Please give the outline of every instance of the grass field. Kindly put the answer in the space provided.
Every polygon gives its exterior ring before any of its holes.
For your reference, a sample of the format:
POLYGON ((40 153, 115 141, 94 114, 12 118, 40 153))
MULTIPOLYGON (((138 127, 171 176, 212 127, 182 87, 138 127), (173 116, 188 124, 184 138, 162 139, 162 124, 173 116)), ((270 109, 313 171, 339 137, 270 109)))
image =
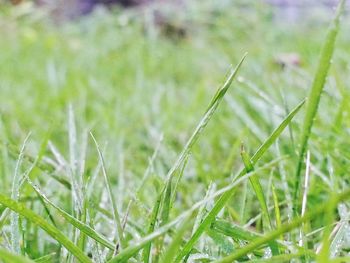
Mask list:
POLYGON ((11 7, 3 4, 0 8, 0 196, 0 261, 9 262, 161 262, 349 262, 350 237, 349 212, 350 130, 349 17, 334 10, 318 10, 294 23, 274 19, 272 8, 259 1, 240 4, 225 1, 215 4, 205 1, 200 4, 194 1, 184 9, 162 7, 168 22, 156 25, 149 10, 106 11, 101 9, 86 17, 57 25, 46 15, 28 6, 11 7))

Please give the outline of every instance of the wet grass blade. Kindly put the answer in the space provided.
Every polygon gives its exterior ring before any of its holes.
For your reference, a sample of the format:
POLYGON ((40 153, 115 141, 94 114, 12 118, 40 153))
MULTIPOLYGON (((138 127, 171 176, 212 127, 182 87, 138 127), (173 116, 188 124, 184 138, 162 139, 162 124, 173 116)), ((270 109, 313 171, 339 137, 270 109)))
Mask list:
MULTIPOLYGON (((121 250, 126 244, 123 237, 123 230, 120 217, 116 203, 112 190, 111 184, 106 171, 104 159, 98 143, 92 133, 90 133, 91 136, 96 146, 101 164, 103 174, 110 201, 112 205, 112 210, 114 219, 116 226, 117 232, 117 236, 116 238, 120 248, 121 250)), ((118 248, 116 248, 117 252, 118 248)))
POLYGON ((48 199, 44 193, 27 177, 26 178, 26 179, 31 187, 32 187, 37 194, 44 202, 50 205, 68 222, 73 226, 78 229, 83 233, 90 237, 103 246, 113 250, 115 249, 115 244, 109 241, 98 233, 88 225, 78 220, 56 205, 48 199))
MULTIPOLYGON (((269 214, 266 199, 260 181, 257 175, 254 176, 250 177, 249 180, 253 188, 261 207, 263 216, 266 225, 266 222, 272 230, 272 224, 271 219, 269 214)), ((241 154, 244 165, 246 170, 245 173, 248 173, 254 170, 254 168, 252 163, 250 159, 243 146, 242 144, 241 149, 241 154)))
POLYGON ((297 217, 289 223, 283 225, 279 228, 257 239, 256 239, 246 246, 236 251, 232 254, 226 257, 214 262, 218 263, 228 263, 238 259, 243 256, 244 256, 253 251, 259 247, 277 238, 283 234, 288 232, 298 227, 302 224, 309 221, 317 216, 329 211, 329 207, 334 207, 334 205, 350 198, 350 189, 344 192, 335 196, 332 200, 327 202, 311 211, 307 213, 302 217, 297 217))
POLYGON ((59 230, 55 227, 49 224, 45 219, 28 209, 23 205, 0 193, 0 203, 5 206, 9 208, 13 211, 17 213, 41 228, 54 239, 60 243, 63 246, 73 255, 81 262, 86 263, 90 263, 91 261, 82 251, 59 230))
POLYGON ((339 25, 340 17, 342 13, 344 8, 345 0, 341 0, 338 7, 336 15, 331 24, 328 30, 326 38, 321 51, 318 67, 315 75, 311 89, 309 94, 306 108, 306 112, 303 123, 299 154, 297 168, 295 176, 295 183, 293 191, 293 196, 294 210, 297 214, 299 210, 299 198, 301 175, 304 157, 306 153, 309 139, 311 132, 314 120, 317 113, 318 108, 323 89, 325 84, 335 47, 335 42, 337 34, 339 30, 339 25))
POLYGON ((0 248, 0 258, 2 262, 7 263, 34 263, 36 262, 32 260, 23 256, 22 256, 15 254, 12 253, 4 249, 0 248))
MULTIPOLYGON (((153 219, 157 220, 158 216, 159 212, 161 216, 161 225, 166 224, 168 220, 171 206, 170 205, 172 193, 176 193, 177 189, 178 181, 177 182, 174 189, 171 189, 171 183, 173 178, 177 171, 181 166, 188 156, 193 146, 196 142, 213 115, 223 98, 238 72, 247 54, 245 54, 240 61, 236 67, 236 68, 232 70, 227 79, 221 88, 217 90, 217 91, 206 110, 204 115, 201 119, 197 126, 182 150, 174 164, 168 172, 166 176, 166 181, 163 189, 160 195, 160 209, 154 210, 156 213, 153 219)), ((146 258, 144 258, 144 262, 148 262, 146 258)), ((155 224, 152 219, 151 224, 155 224)), ((148 252, 144 255, 147 256, 148 252)))
MULTIPOLYGON (((176 262, 182 261, 180 260, 189 253, 197 241, 203 233, 210 225, 212 223, 216 216, 221 210, 234 193, 234 189, 230 189, 232 190, 226 192, 215 202, 214 207, 210 210, 188 242, 185 245, 180 252, 176 260, 176 262)), ((296 108, 291 111, 288 115, 273 132, 258 149, 251 159, 251 163, 254 165, 275 141, 280 135, 287 126, 305 103, 304 99, 296 108)), ((246 170, 242 170, 239 174, 239 176, 243 176, 246 170)))
MULTIPOLYGON (((18 201, 20 193, 21 178, 20 174, 20 170, 23 159, 25 147, 30 136, 30 134, 28 134, 25 139, 22 146, 16 163, 14 175, 12 185, 11 198, 16 201, 18 201)), ((17 213, 12 212, 11 215, 10 222, 11 220, 11 247, 13 252, 17 254, 21 254, 20 241, 20 240, 19 217, 17 213)))
MULTIPOLYGON (((150 218, 150 222, 148 230, 148 234, 150 234, 154 231, 156 222, 157 222, 157 218, 160 206, 162 195, 162 191, 158 196, 158 197, 152 210, 151 216, 150 218)), ((148 263, 150 258, 151 245, 152 245, 151 243, 147 243, 145 246, 143 253, 143 261, 144 263, 148 263)))

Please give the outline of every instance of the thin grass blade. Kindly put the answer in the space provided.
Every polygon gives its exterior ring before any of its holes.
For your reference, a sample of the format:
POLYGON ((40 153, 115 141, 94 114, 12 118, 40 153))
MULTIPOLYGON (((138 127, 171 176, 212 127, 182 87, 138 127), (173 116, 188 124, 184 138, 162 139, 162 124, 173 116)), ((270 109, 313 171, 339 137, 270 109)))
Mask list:
MULTIPOLYGON (((123 230, 120 217, 116 203, 112 190, 111 184, 109 178, 108 178, 105 166, 105 162, 101 151, 99 145, 96 140, 92 133, 90 131, 90 134, 96 146, 101 164, 103 174, 106 186, 111 204, 112 204, 112 210, 114 219, 116 226, 117 232, 117 236, 116 238, 120 248, 121 249, 126 246, 126 244, 123 237, 123 230)), ((116 250, 118 250, 117 247, 116 250)))
POLYGON ((321 51, 318 67, 316 72, 310 92, 308 98, 306 109, 306 113, 304 119, 300 144, 300 152, 299 152, 297 168, 295 176, 295 183, 293 191, 293 196, 294 210, 297 215, 299 208, 299 198, 301 175, 303 164, 304 157, 307 151, 308 143, 311 133, 312 127, 316 116, 322 93, 326 80, 330 66, 335 47, 335 43, 338 31, 339 31, 340 17, 344 9, 345 0, 341 0, 338 6, 335 18, 333 20, 328 30, 326 38, 321 51))
MULTIPOLYGON (((249 180, 253 188, 261 207, 263 216, 266 225, 266 222, 272 230, 272 224, 271 219, 269 214, 265 196, 259 178, 256 176, 251 176, 249 180)), ((241 153, 242 159, 246 169, 245 173, 248 173, 254 170, 253 164, 252 163, 250 159, 243 146, 242 144, 241 149, 241 153)))

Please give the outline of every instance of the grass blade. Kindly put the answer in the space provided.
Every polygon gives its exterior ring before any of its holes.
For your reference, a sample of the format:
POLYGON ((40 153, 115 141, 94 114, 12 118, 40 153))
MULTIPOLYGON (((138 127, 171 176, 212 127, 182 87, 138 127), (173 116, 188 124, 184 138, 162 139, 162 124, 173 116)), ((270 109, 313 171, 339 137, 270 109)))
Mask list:
MULTIPOLYGON (((117 207, 116 202, 111 189, 112 189, 111 184, 107 175, 106 169, 105 168, 105 164, 103 156, 99 146, 95 138, 91 132, 90 133, 90 134, 96 146, 101 164, 103 174, 110 201, 112 205, 112 210, 114 219, 116 226, 117 231, 117 235, 116 240, 117 238, 117 244, 119 244, 121 250, 125 245, 127 245, 126 244, 123 237, 123 230, 119 214, 117 207)), ((117 253, 118 249, 116 246, 116 251, 117 253)))
POLYGON ((275 215, 276 223, 276 227, 279 228, 280 228, 282 224, 281 221, 281 217, 279 205, 279 201, 278 198, 274 184, 272 184, 272 193, 274 205, 275 215))
MULTIPOLYGON (((184 161, 188 156, 193 146, 196 142, 213 115, 223 98, 234 79, 247 54, 245 54, 242 58, 238 64, 235 69, 232 70, 222 87, 218 89, 206 110, 204 116, 203 116, 185 145, 174 164, 168 172, 166 176, 166 181, 164 187, 161 192, 160 199, 161 208, 153 211, 157 213, 152 218, 156 220, 158 217, 158 213, 160 213, 162 218, 161 223, 163 225, 167 223, 169 216, 171 206, 170 205, 172 193, 176 193, 178 182, 175 184, 175 188, 172 191, 171 187, 171 183, 176 171, 178 170, 184 161)), ((152 219, 151 224, 156 224, 152 219)), ((149 251, 145 255, 149 254, 149 251)), ((147 250, 151 248, 149 247, 147 250)), ((143 259, 146 260, 146 258, 143 259)))
POLYGON ((32 260, 23 256, 22 256, 15 254, 12 253, 4 249, 0 248, 0 259, 5 263, 34 263, 36 262, 32 260))
POLYGON ((214 262, 218 263, 229 263, 249 253, 259 247, 277 238, 283 234, 288 232, 298 227, 302 224, 324 213, 329 210, 329 207, 334 207, 334 204, 341 202, 350 198, 350 189, 344 192, 335 196, 335 198, 314 209, 313 211, 307 213, 302 217, 297 217, 289 223, 284 225, 260 238, 256 239, 252 242, 246 246, 236 251, 232 254, 226 257, 214 262))
POLYGON ((36 214, 29 209, 28 209, 23 205, 0 193, 0 203, 5 206, 9 208, 13 211, 17 213, 41 228, 47 233, 54 239, 56 240, 77 258, 81 262, 86 263, 90 263, 91 261, 73 242, 66 238, 66 236, 59 230, 55 227, 46 222, 46 220, 40 216, 36 214))
MULTIPOLYGON (((18 201, 20 193, 21 178, 20 173, 20 169, 23 159, 25 147, 30 136, 30 134, 28 134, 25 139, 22 146, 16 163, 14 175, 12 185, 11 198, 16 201, 18 201)), ((11 214, 11 243, 12 251, 17 254, 21 254, 20 241, 19 218, 18 214, 13 212, 11 214)))
POLYGON ((72 225, 91 238, 105 247, 109 248, 109 249, 113 250, 115 249, 115 245, 104 237, 102 236, 89 226, 86 224, 78 220, 56 205, 48 199, 44 193, 27 177, 26 178, 26 179, 31 187, 32 187, 39 197, 46 203, 50 205, 55 208, 60 215, 72 225))
POLYGON ((299 212, 299 206, 298 201, 299 197, 301 174, 303 163, 304 157, 306 153, 309 139, 311 132, 314 120, 317 112, 320 101, 321 95, 325 84, 335 47, 335 42, 337 34, 339 30, 339 25, 340 17, 343 11, 345 3, 345 0, 341 0, 338 7, 336 15, 331 24, 328 30, 326 38, 321 51, 318 67, 315 75, 308 99, 302 130, 300 149, 298 160, 297 168, 295 176, 295 182, 293 198, 294 210, 296 214, 299 212))
MULTIPOLYGON (((255 176, 250 177, 249 180, 254 190, 261 207, 263 216, 266 225, 266 223, 268 223, 271 230, 273 228, 272 225, 271 219, 269 215, 268 209, 265 196, 259 179, 256 174, 255 176)), ((241 155, 246 169, 245 173, 248 173, 254 170, 253 164, 252 163, 248 155, 245 151, 245 150, 242 144, 241 149, 241 155)))
MULTIPOLYGON (((203 233, 210 225, 229 199, 230 199, 234 192, 234 189, 231 190, 224 193, 216 202, 214 206, 203 220, 201 224, 180 252, 175 262, 179 262, 183 257, 189 253, 199 238, 203 233)), ((305 99, 294 109, 287 116, 273 132, 259 148, 256 152, 251 159, 252 164, 254 165, 274 142, 280 135, 287 126, 305 103, 305 99)), ((243 170, 239 173, 239 177, 240 176, 244 175, 245 170, 243 170)))

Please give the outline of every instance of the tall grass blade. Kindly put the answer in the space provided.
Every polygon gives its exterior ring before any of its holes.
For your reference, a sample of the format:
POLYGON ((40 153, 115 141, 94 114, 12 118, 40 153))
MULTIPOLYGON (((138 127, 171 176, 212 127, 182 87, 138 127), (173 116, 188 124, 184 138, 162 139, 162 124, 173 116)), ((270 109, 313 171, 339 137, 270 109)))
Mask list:
MULTIPOLYGON (((203 233, 210 225, 212 223, 216 216, 221 210, 234 193, 234 188, 222 194, 215 204, 213 208, 211 209, 203 220, 201 224, 180 252, 176 260, 178 263, 185 256, 189 253, 199 238, 203 233)), ((287 116, 259 148, 256 152, 251 159, 252 164, 255 165, 256 163, 280 135, 287 126, 305 103, 305 99, 297 105, 295 109, 292 110, 287 116)), ((245 169, 238 174, 241 176, 245 174, 245 169)))
POLYGON ((33 223, 33 224, 37 225, 41 228, 54 239, 56 240, 81 262, 85 263, 89 263, 92 261, 71 241, 59 230, 55 227, 49 224, 46 220, 29 209, 28 209, 23 205, 12 199, 0 193, 0 204, 4 205, 33 223))
MULTIPOLYGON (((90 134, 96 146, 101 164, 103 174, 106 186, 111 204, 112 204, 112 208, 113 216, 116 226, 117 234, 116 241, 117 239, 117 245, 118 243, 121 250, 126 244, 123 237, 123 230, 120 217, 116 203, 112 190, 111 184, 106 171, 104 159, 98 143, 92 133, 90 131, 90 134)), ((116 248, 117 252, 118 248, 116 248)))
POLYGON ((345 0, 341 0, 338 6, 335 18, 333 20, 328 30, 326 38, 321 51, 318 67, 316 72, 310 92, 308 98, 306 109, 306 113, 304 119, 300 144, 300 152, 299 152, 297 168, 295 176, 295 181, 293 198, 294 208, 295 213, 299 213, 299 198, 301 175, 304 157, 306 153, 308 145, 309 138, 311 134, 313 123, 316 116, 322 93, 326 80, 330 66, 335 47, 335 42, 337 34, 339 30, 340 17, 344 9, 345 0))
MULTIPOLYGON (((26 137, 21 148, 16 164, 15 169, 12 185, 11 198, 16 201, 18 201, 20 193, 21 178, 20 174, 20 170, 23 159, 24 153, 25 148, 27 143, 30 136, 30 132, 26 137)), ((11 215, 11 247, 13 252, 17 254, 21 254, 20 243, 20 236, 19 221, 19 217, 17 213, 12 212, 11 215)))
MULTIPOLYGON (((171 183, 176 171, 178 170, 184 161, 188 156, 193 146, 196 142, 213 115, 223 98, 238 72, 247 54, 246 53, 238 64, 235 69, 232 70, 222 87, 218 89, 197 126, 182 150, 174 164, 168 172, 166 176, 166 181, 164 187, 161 192, 160 197, 160 209, 154 211, 156 213, 153 219, 157 220, 159 212, 161 215, 161 226, 167 223, 171 206, 170 205, 172 193, 176 193, 177 189, 178 181, 175 185, 175 189, 171 190, 171 183)), ((155 222, 151 221, 151 224, 155 225, 155 222)), ((143 259, 146 260, 146 258, 143 259)))

